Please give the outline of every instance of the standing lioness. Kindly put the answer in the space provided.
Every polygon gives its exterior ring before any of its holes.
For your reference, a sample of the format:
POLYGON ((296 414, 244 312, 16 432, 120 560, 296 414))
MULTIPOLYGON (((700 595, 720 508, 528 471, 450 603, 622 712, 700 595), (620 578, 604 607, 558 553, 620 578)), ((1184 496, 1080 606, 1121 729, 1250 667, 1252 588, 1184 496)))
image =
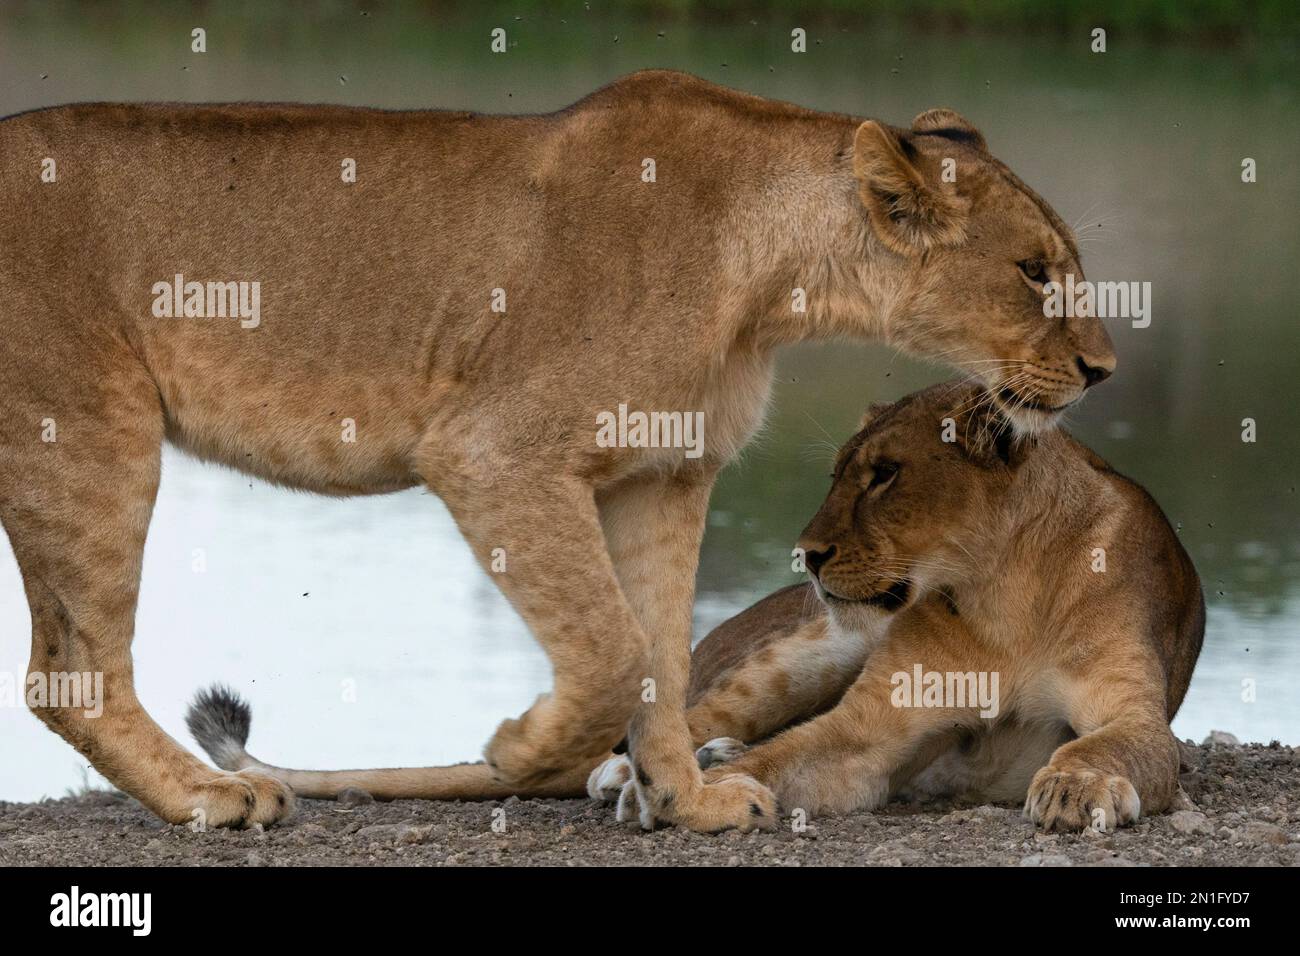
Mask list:
POLYGON ((142 551, 158 481, 162 440, 284 485, 331 494, 380 493, 423 484, 443 498, 474 551, 552 658, 555 691, 497 731, 478 771, 430 768, 403 779, 419 794, 453 797, 495 783, 531 792, 571 781, 625 734, 656 803, 673 822, 708 830, 770 818, 774 800, 761 784, 739 777, 706 787, 692 756, 684 708, 696 559, 712 480, 761 422, 778 345, 841 334, 874 339, 975 369, 1023 430, 1041 428, 1114 366, 1110 341, 1097 319, 1044 319, 1042 284, 1082 270, 1069 228, 985 149, 981 134, 951 110, 923 112, 908 130, 763 100, 670 72, 634 74, 553 115, 514 117, 276 105, 75 105, 27 113, 0 122, 0 513, 21 569, 33 619, 32 672, 103 672, 103 716, 51 707, 37 713, 112 781, 172 822, 202 810, 209 825, 272 822, 288 810, 289 791, 268 775, 211 771, 162 732, 134 696, 130 649, 142 551), (701 448, 602 447, 597 417, 628 411, 703 414, 701 448), (645 680, 654 679, 654 706, 640 706, 645 680))

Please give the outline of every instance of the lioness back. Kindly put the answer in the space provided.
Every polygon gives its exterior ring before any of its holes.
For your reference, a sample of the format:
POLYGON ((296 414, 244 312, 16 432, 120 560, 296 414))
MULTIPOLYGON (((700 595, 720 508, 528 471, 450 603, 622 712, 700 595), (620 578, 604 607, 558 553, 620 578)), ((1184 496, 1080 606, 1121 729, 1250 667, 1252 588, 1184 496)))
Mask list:
POLYGON ((12 307, 0 313, 0 327, 15 356, 55 335, 83 339, 93 346, 126 340, 157 381, 172 440, 185 448, 275 481, 335 493, 385 492, 418 483, 411 462, 422 439, 437 453, 442 434, 490 428, 533 396, 563 391, 569 400, 535 425, 539 445, 556 444, 620 394, 672 408, 693 389, 694 365, 714 357, 718 344, 709 332, 723 293, 716 281, 722 221, 738 183, 757 180, 750 150, 765 137, 765 121, 773 116, 853 133, 852 121, 719 88, 693 77, 657 71, 628 77, 555 114, 528 116, 285 105, 80 104, 33 111, 0 120, 0 292, 12 307), (257 317, 219 318, 159 317, 157 285, 257 283, 257 317), (629 356, 677 356, 647 384, 629 378, 629 356), (655 156, 661 175, 652 189, 640 177, 642 157, 655 156), (343 417, 365 429, 364 441, 338 441, 343 417), (611 301, 635 302, 642 319, 611 309, 611 301), (46 159, 55 162, 53 182, 39 175, 46 159))

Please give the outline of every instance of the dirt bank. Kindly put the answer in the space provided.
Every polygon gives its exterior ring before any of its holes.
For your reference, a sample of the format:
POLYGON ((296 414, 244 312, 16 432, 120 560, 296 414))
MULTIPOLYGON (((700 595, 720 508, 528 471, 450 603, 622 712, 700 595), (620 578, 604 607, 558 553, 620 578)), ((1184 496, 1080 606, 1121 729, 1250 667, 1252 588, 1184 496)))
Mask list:
POLYGON ((1112 834, 1042 835, 1020 817, 1018 808, 896 805, 882 812, 816 819, 797 835, 788 826, 769 834, 701 836, 674 828, 648 834, 614 821, 612 811, 583 800, 509 801, 485 804, 404 802, 346 807, 334 802, 301 801, 294 818, 265 832, 216 830, 202 833, 163 824, 132 800, 117 794, 98 792, 35 804, 0 803, 0 865, 212 865, 237 866, 332 865, 1027 865, 1300 865, 1300 750, 1276 745, 1185 747, 1184 787, 1197 809, 1143 820, 1112 834), (493 830, 494 811, 504 810, 504 833, 493 830))

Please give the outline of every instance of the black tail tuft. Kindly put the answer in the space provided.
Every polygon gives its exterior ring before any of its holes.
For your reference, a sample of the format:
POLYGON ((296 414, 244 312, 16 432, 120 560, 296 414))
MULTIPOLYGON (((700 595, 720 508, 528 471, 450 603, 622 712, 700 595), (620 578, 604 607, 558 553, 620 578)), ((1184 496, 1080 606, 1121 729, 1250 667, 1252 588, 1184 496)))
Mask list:
POLYGON ((234 690, 218 684, 197 693, 187 712, 186 723, 194 738, 220 768, 228 770, 240 769, 251 726, 251 708, 234 690))

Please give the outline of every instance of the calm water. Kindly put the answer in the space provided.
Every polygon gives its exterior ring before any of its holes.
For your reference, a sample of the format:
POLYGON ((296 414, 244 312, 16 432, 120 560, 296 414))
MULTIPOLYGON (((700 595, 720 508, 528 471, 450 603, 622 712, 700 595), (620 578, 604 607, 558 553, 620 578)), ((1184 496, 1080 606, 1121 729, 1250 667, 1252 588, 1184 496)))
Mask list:
MULTIPOLYGON (((1300 515, 1296 491, 1300 443, 1300 327, 1291 293, 1299 252, 1295 63, 1275 57, 1112 47, 1101 57, 1076 44, 810 31, 810 53, 791 55, 785 22, 708 28, 583 16, 566 23, 494 17, 446 23, 392 8, 363 17, 347 10, 317 23, 231 7, 172 20, 35 4, 0 13, 0 114, 72 100, 295 100, 403 107, 449 106, 488 111, 542 111, 562 106, 621 74, 647 65, 680 68, 753 92, 902 123, 931 105, 954 106, 982 127, 991 146, 1070 221, 1092 226, 1084 255, 1089 278, 1151 281, 1154 319, 1147 330, 1111 322, 1121 368, 1069 421, 1075 433, 1152 490, 1180 531, 1204 579, 1210 612, 1206 648, 1175 730, 1193 738, 1222 727, 1246 739, 1300 743, 1300 515), (513 45, 505 56, 488 53, 488 31, 504 25, 513 45), (189 30, 207 28, 209 53, 189 54, 189 30), (1258 183, 1240 182, 1241 159, 1257 160, 1258 183), (1257 420, 1258 442, 1239 439, 1246 416, 1257 420), (1242 702, 1242 681, 1256 681, 1256 701, 1242 702)), ((252 750, 277 762, 314 766, 413 764, 474 758, 500 718, 518 713, 549 685, 548 662, 469 555, 439 500, 423 493, 338 501, 285 492, 169 453, 147 553, 136 643, 137 681, 145 705, 180 740, 184 697, 206 681, 223 678, 248 693, 256 707, 252 750), (206 573, 192 571, 192 554, 206 552, 206 573)), ((795 349, 784 356, 770 427, 717 488, 703 558, 697 621, 701 632, 776 587, 790 582, 788 549, 826 490, 830 444, 847 438, 865 405, 942 379, 946 373, 868 346, 795 349)), ((0 799, 33 799, 80 783, 83 762, 23 709, 0 709, 0 799)), ((0 672, 21 676, 26 666, 29 619, 12 555, 0 543, 0 672)))

